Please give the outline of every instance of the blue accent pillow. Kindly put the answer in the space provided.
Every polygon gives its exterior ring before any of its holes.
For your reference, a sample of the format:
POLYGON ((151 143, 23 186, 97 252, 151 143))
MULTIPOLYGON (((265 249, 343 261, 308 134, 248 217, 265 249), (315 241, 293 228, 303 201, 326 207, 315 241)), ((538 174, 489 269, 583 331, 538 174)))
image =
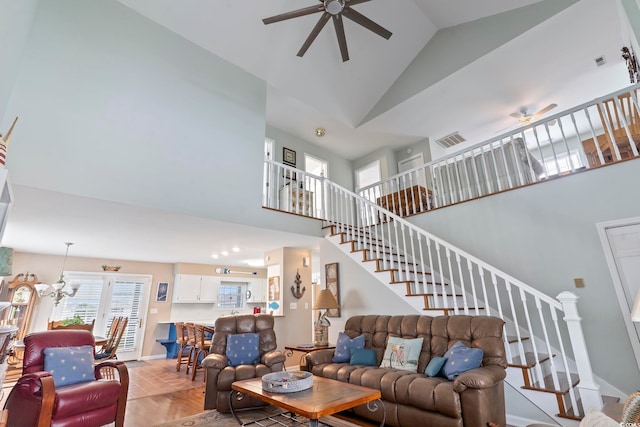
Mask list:
POLYGON ((432 377, 437 376, 440 372, 442 368, 447 360, 445 357, 436 356, 431 359, 424 372, 427 376, 432 377))
POLYGON ((391 368, 413 372, 417 372, 418 361, 424 340, 423 338, 407 339, 396 337, 389 337, 381 365, 379 366, 382 368, 391 368))
POLYGON ((258 363, 260 359, 259 346, 260 339, 258 333, 247 333, 243 334, 234 334, 227 337, 226 355, 230 366, 249 365, 254 365, 258 363))
POLYGON ((332 362, 337 363, 341 363, 350 362, 351 356, 351 349, 360 349, 364 348, 365 340, 364 334, 352 339, 344 332, 340 332, 337 341, 332 362))
POLYGON ((349 363, 352 365, 356 365, 377 366, 377 354, 374 349, 370 349, 362 348, 363 349, 351 348, 351 358, 349 363))
POLYGON ((94 346, 85 346, 55 347, 44 349, 44 370, 51 372, 56 387, 73 384, 92 381, 95 381, 94 364, 94 346))
POLYGON ((480 367, 483 357, 483 350, 478 348, 469 348, 461 342, 457 342, 443 355, 447 360, 442 368, 441 374, 450 380, 453 380, 460 374, 474 368, 480 367))

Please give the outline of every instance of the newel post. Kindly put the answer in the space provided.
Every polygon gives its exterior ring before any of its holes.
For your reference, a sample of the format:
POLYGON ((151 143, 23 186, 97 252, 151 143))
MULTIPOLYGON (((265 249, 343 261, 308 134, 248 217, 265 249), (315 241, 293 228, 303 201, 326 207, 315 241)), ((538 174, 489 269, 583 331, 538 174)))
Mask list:
POLYGON ((563 319, 566 323, 580 380, 577 386, 579 390, 583 408, 585 415, 592 409, 600 410, 603 406, 602 398, 599 390, 600 386, 594 381, 593 373, 581 324, 581 318, 578 313, 577 304, 578 296, 570 292, 566 291, 559 294, 556 298, 562 305, 565 315, 563 319))

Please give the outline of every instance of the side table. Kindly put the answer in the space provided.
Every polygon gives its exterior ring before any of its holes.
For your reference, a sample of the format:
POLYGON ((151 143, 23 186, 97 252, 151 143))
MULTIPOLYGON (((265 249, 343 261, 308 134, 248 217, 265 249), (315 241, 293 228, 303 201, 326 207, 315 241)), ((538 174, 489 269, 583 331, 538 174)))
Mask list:
POLYGON ((306 355, 311 352, 319 350, 331 349, 335 349, 336 347, 331 345, 325 346, 299 345, 294 346, 285 346, 285 356, 289 357, 293 356, 294 352, 299 352, 303 353, 300 358, 299 364, 300 370, 308 371, 308 366, 306 360, 306 355))

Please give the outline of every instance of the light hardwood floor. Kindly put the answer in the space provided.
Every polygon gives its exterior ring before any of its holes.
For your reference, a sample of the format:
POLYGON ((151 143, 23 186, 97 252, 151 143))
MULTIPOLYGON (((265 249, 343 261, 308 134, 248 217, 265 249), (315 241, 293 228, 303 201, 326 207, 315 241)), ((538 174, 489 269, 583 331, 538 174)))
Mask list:
MULTIPOLYGON (((204 402, 204 391, 203 372, 199 371, 195 381, 191 381, 191 375, 186 375, 184 365, 179 373, 175 371, 175 359, 157 359, 147 361, 127 363, 130 379, 130 383, 125 420, 125 427, 148 427, 165 422, 203 412, 204 402)), ((1 403, 4 407, 4 400, 20 374, 21 369, 14 367, 7 372, 6 379, 2 387, 3 394, 1 403)))
MULTIPOLYGON (((125 420, 125 427, 147 427, 204 412, 204 389, 203 372, 199 370, 195 381, 191 381, 191 375, 186 375, 184 365, 179 373, 175 371, 176 359, 156 359, 147 361, 127 363, 130 381, 125 420)), ((19 376, 20 370, 16 368, 9 371, 3 387, 3 399, 0 403, 4 406, 4 399, 19 376)), ((346 416, 342 418, 361 426, 368 427, 375 425, 365 421, 346 416)))

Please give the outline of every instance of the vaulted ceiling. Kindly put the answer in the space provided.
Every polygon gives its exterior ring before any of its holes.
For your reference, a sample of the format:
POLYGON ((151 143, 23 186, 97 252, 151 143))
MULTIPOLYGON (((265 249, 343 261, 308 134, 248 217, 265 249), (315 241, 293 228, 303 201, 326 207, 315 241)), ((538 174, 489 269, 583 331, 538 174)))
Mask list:
POLYGON ((267 120, 269 124, 308 141, 318 143, 347 158, 354 159, 385 146, 397 148, 428 138, 434 140, 458 130, 470 141, 479 142, 517 122, 509 115, 523 107, 535 111, 551 103, 558 103, 558 112, 619 88, 626 83, 626 73, 619 49, 625 43, 616 0, 604 0, 372 0, 354 5, 353 9, 394 33, 388 41, 348 19, 343 19, 350 61, 342 62, 333 25, 330 20, 302 58, 295 55, 320 17, 318 13, 265 25, 263 18, 318 4, 318 0, 228 0, 212 2, 200 0, 118 0, 122 3, 202 47, 265 80, 268 85, 267 120), (327 128, 327 135, 319 140, 312 132, 318 127, 327 128), (598 69, 593 59, 604 55, 608 64, 598 69))

